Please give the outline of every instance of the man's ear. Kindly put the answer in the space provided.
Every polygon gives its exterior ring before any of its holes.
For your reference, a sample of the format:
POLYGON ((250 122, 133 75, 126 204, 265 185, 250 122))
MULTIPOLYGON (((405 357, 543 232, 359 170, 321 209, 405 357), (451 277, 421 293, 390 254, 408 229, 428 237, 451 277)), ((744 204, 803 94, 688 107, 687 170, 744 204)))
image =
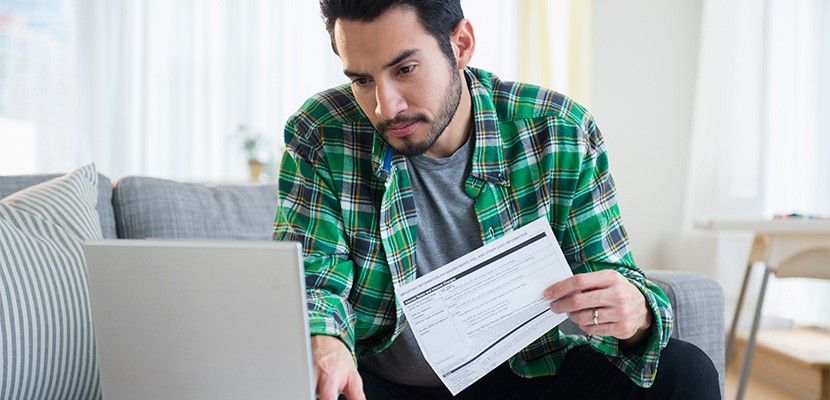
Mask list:
POLYGON ((469 63, 473 55, 475 48, 475 37, 472 25, 468 19, 462 19, 457 25, 450 39, 450 42, 453 49, 457 64, 459 69, 465 68, 469 63))

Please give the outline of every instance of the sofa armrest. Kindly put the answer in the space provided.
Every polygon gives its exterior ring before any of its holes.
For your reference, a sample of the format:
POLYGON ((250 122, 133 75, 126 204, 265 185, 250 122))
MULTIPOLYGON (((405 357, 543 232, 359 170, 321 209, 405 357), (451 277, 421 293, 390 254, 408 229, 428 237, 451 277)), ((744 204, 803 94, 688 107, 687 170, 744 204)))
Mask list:
POLYGON ((647 276, 665 292, 671 301, 674 317, 674 324, 672 337, 694 344, 700 348, 710 357, 718 371, 722 394, 724 385, 725 369, 724 295, 721 287, 716 281, 703 275, 687 272, 659 270, 646 271, 647 276))
MULTIPOLYGON (((660 287, 666 294, 671 302, 674 315, 674 325, 672 333, 672 337, 694 344, 704 351, 711 359, 717 369, 722 393, 724 389, 725 365, 724 300, 722 288, 716 281, 703 275, 687 272, 660 270, 650 270, 645 272, 648 278, 660 287)), ((567 320, 559 326, 563 332, 573 334, 582 334, 581 330, 574 324, 567 320)))

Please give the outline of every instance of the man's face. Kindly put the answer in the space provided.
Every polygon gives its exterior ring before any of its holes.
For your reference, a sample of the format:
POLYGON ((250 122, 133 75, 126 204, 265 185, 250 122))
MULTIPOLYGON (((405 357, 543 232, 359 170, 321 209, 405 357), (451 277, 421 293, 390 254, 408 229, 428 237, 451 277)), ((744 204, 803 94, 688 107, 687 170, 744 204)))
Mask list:
POLYGON ((441 51, 437 42, 421 25, 415 12, 409 8, 397 7, 389 10, 369 23, 337 20, 334 29, 335 43, 344 66, 344 72, 350 80, 353 92, 358 103, 371 122, 387 143, 406 156, 418 155, 427 152, 439 138, 458 110, 462 89, 458 70, 441 51))

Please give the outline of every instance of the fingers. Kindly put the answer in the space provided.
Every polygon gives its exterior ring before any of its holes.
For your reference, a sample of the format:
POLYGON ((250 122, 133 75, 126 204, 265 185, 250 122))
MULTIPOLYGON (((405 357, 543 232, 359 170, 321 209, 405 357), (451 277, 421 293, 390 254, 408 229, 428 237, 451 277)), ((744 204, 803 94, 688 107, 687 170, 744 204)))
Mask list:
POLYGON ((361 379, 348 348, 338 338, 326 336, 312 336, 312 345, 314 362, 315 382, 320 400, 338 400, 338 393, 343 393, 350 400, 365 400, 361 379))
POLYGON ((558 314, 571 313, 579 311, 583 311, 592 314, 592 309, 600 307, 610 307, 620 300, 613 292, 606 290, 594 290, 594 291, 579 293, 551 302, 551 310, 558 314))
POLYGON ((354 375, 348 381, 342 392, 348 400, 366 400, 362 384, 362 379, 355 368, 354 375))
POLYGON ((336 385, 330 380, 318 380, 317 390, 320 400, 337 400, 338 396, 338 391, 336 385))
MULTIPOLYGON (((598 336, 609 336, 624 340, 631 338, 640 331, 648 330, 651 325, 650 313, 644 299, 640 294, 640 300, 624 301, 610 306, 583 308, 568 312, 568 318, 576 324, 587 334, 598 336), (596 320, 593 318, 596 311, 596 320)), ((552 308, 565 306, 552 304, 552 308)))
POLYGON ((568 313, 568 318, 584 330, 588 327, 596 326, 604 324, 612 324, 620 321, 619 316, 614 312, 614 308, 595 308, 582 310, 568 313), (597 323, 594 325, 594 311, 597 311, 597 323))
POLYGON ((340 392, 349 400, 366 400, 362 384, 362 379, 356 369, 348 374, 350 375, 342 379, 327 379, 318 383, 318 393, 321 400, 337 400, 340 392))
POLYGON ((544 293, 545 298, 550 300, 563 298, 575 293, 599 289, 610 286, 620 279, 624 279, 621 274, 614 270, 603 270, 589 273, 578 274, 558 282, 547 288, 544 293))
POLYGON ((353 372, 349 372, 348 376, 328 375, 325 378, 318 381, 317 389, 320 400, 337 400, 340 392, 349 400, 366 400, 363 390, 362 379, 355 368, 353 372))
POLYGON ((614 337, 621 340, 625 340, 635 335, 639 331, 633 320, 628 320, 613 322, 603 322, 600 319, 599 324, 594 325, 592 321, 587 324, 579 324, 579 327, 587 334, 597 336, 603 336, 614 337))
POLYGON ((336 373, 331 373, 327 372, 327 369, 320 367, 319 364, 315 363, 315 371, 317 392, 319 396, 320 400, 337 400, 339 392, 339 388, 343 385, 338 378, 336 373))
POLYGON ((650 313, 643 293, 616 270, 606 270, 591 273, 579 274, 559 282, 547 288, 544 297, 555 300, 549 305, 552 311, 559 314, 567 313, 569 318, 588 334, 600 336, 612 336, 622 340, 629 339, 639 332, 647 331, 651 324, 650 313), (597 324, 594 323, 594 310, 597 311, 597 324))

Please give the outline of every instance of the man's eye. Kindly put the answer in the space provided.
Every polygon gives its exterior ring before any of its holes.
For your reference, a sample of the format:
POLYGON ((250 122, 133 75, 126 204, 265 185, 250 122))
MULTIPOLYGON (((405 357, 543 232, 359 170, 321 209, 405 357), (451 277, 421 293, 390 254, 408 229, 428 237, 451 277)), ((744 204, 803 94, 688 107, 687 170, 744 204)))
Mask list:
POLYGON ((358 86, 362 86, 369 82, 367 78, 356 78, 352 80, 352 83, 358 85, 358 86))
POLYGON ((410 66, 405 66, 400 68, 399 71, 399 73, 404 74, 408 74, 412 72, 415 68, 415 66, 413 65, 408 65, 410 66))

